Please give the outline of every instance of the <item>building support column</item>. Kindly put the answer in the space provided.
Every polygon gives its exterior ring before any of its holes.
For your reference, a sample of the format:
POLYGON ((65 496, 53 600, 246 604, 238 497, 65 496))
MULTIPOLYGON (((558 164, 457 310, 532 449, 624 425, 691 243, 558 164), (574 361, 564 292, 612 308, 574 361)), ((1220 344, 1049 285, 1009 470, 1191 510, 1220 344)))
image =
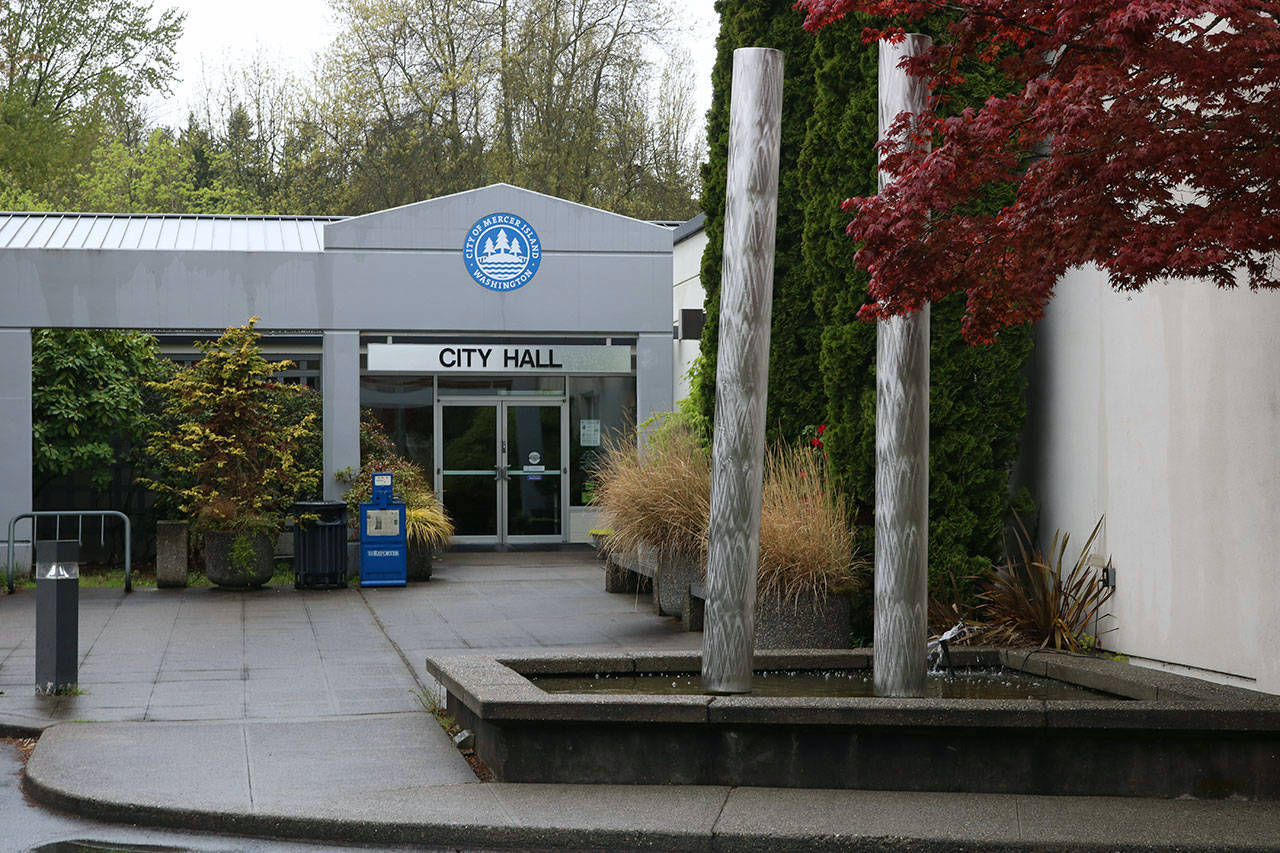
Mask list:
POLYGON ((654 415, 671 411, 674 406, 672 377, 674 368, 674 359, 670 333, 640 333, 637 338, 636 351, 636 361, 637 425, 642 424, 654 415))
MULTIPOLYGON (((33 465, 32 404, 32 338, 30 329, 0 329, 0 362, 5 368, 0 374, 0 485, 0 521, 7 537, 8 523, 14 516, 32 512, 33 465)), ((31 565, 31 521, 23 521, 15 529, 15 576, 25 573, 31 565)), ((0 557, 0 577, 7 572, 6 557, 0 557)))
POLYGON ((321 379, 323 428, 323 499, 328 500, 342 500, 348 487, 337 479, 337 474, 348 469, 353 473, 360 469, 360 396, 359 331, 324 331, 323 336, 321 379))

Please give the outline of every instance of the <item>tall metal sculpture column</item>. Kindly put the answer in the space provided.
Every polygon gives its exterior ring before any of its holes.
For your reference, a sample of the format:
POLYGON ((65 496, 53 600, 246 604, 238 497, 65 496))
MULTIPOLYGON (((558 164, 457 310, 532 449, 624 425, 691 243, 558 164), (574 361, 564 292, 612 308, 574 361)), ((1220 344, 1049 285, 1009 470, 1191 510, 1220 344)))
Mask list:
POLYGON ((704 621, 703 688, 714 693, 745 693, 751 690, 757 573, 770 336, 784 54, 774 49, 742 48, 734 51, 731 94, 726 199, 709 528, 708 593, 704 621))
MULTIPOLYGON (((922 697, 927 667, 927 616, 930 314, 928 304, 911 314, 879 321, 877 332, 877 359, 875 515, 874 683, 877 696, 922 697)), ((900 44, 879 43, 879 134, 882 141, 888 128, 902 112, 918 113, 926 106, 927 88, 921 79, 908 76, 898 65, 904 57, 920 54, 932 45, 929 36, 908 34, 900 44)), ((879 173, 880 189, 887 184, 886 174, 879 173)))

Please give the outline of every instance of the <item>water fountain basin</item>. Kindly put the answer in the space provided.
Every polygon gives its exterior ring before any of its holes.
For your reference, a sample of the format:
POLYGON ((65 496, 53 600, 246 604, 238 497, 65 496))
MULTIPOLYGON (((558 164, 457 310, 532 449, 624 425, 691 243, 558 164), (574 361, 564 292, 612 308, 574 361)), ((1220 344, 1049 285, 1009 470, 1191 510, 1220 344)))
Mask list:
MULTIPOLYGON (((501 781, 606 784, 690 784, 1047 794, 1280 798, 1280 698, 1106 660, 1043 651, 961 648, 952 650, 953 664, 965 667, 1003 667, 1072 683, 1112 696, 1061 701, 546 693, 527 676, 699 672, 699 653, 457 656, 427 658, 427 669, 445 689, 448 714, 476 734, 475 750, 501 781)), ((869 650, 757 652, 756 670, 845 670, 870 668, 869 650)))

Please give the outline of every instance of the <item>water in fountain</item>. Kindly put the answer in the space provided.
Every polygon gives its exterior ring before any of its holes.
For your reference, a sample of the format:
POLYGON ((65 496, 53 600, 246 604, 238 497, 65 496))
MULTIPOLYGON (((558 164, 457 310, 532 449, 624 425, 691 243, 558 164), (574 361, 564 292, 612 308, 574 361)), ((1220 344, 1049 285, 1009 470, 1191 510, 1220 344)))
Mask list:
POLYGON ((952 641, 962 638, 971 631, 961 620, 937 638, 928 641, 927 650, 927 659, 929 672, 934 673, 952 669, 949 645, 952 641))

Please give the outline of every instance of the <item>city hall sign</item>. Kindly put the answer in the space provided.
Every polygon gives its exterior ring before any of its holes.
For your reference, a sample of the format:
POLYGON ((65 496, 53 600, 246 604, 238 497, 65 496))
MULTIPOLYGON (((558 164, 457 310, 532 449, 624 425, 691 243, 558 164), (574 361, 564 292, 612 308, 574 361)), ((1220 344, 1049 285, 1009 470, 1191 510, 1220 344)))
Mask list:
POLYGON ((488 373, 630 373, 632 369, 631 346, 544 345, 487 343, 467 344, 369 344, 367 348, 367 368, 372 373, 438 373, 445 372, 488 373))

